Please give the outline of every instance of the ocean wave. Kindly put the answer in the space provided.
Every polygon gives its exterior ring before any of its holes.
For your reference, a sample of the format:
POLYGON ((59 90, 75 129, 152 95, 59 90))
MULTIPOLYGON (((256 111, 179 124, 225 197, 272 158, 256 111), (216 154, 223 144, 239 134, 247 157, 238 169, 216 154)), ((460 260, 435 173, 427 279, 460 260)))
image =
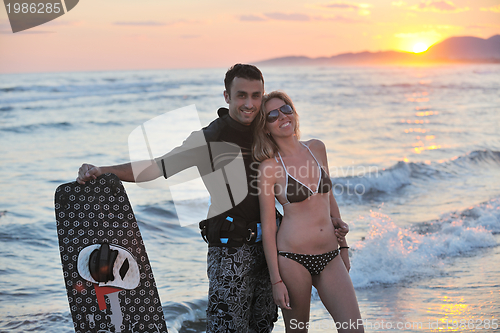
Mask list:
POLYGON ((479 248, 497 246, 494 234, 500 233, 500 197, 459 212, 450 213, 438 220, 414 225, 406 228, 400 227, 386 215, 381 212, 372 212, 367 218, 371 227, 367 237, 352 246, 352 263, 351 278, 356 288, 363 288, 378 284, 392 284, 408 281, 420 277, 426 277, 438 274, 440 267, 445 259, 466 255, 473 255, 473 251, 479 248))
MULTIPOLYGON (((18 87, 6 88, 0 88, 0 102, 3 104, 12 104, 38 101, 55 100, 94 96, 107 96, 133 94, 137 96, 146 93, 164 92, 173 89, 179 88, 180 84, 176 82, 158 82, 154 80, 125 82, 121 81, 111 81, 108 79, 97 80, 67 83, 58 85, 30 85, 18 87)), ((191 85, 195 83, 190 82, 186 82, 191 85)))
POLYGON ((386 88, 386 87, 389 88, 412 88, 421 86, 423 84, 417 83, 396 83, 392 84, 382 84, 379 86, 386 88))
POLYGON ((470 165, 472 163, 476 164, 482 162, 491 162, 500 163, 500 151, 484 150, 477 151, 473 151, 470 153, 463 156, 459 156, 445 163, 461 164, 465 163, 470 165))
POLYGON ((407 162, 399 162, 391 168, 385 170, 366 173, 360 176, 352 176, 333 178, 333 187, 335 195, 354 194, 361 196, 371 193, 382 192, 391 192, 411 183, 411 170, 407 162))
POLYGON ((49 248, 53 246, 52 239, 50 234, 47 230, 43 224, 3 224, 0 229, 0 241, 4 243, 9 243, 14 244, 21 243, 25 243, 27 246, 35 248, 49 248))
POLYGON ((197 300, 193 302, 182 302, 178 303, 172 302, 167 302, 164 306, 165 319, 167 323, 167 328, 170 333, 176 333, 180 331, 199 332, 205 331, 206 327, 206 315, 207 299, 197 300))
POLYGON ((495 75, 500 74, 500 70, 484 69, 475 69, 477 70, 473 70, 474 75, 475 74, 484 75, 495 75))
POLYGON ((68 311, 61 312, 28 314, 17 316, 6 315, 0 319, 0 332, 25 332, 29 331, 61 333, 70 331, 74 331, 73 323, 70 315, 68 311))
MULTIPOLYGON (((472 169, 498 167, 500 164, 500 152, 491 150, 477 150, 464 155, 458 156, 445 161, 428 163, 418 162, 408 162, 400 161, 390 168, 368 172, 355 176, 337 177, 332 179, 335 195, 350 195, 354 194, 361 197, 365 195, 372 195, 382 193, 392 193, 408 185, 412 185, 417 180, 424 180, 447 179, 469 173, 472 169)), ((330 171, 330 175, 335 175, 335 172, 330 171)), ((351 170, 355 173, 355 167, 351 170)))
MULTIPOLYGON (((72 317, 68 310, 45 313, 31 313, 22 315, 12 316, 7 314, 0 319, 0 332, 25 332, 30 331, 60 333, 74 331, 72 317)), ((205 298, 204 300, 196 300, 193 302, 183 302, 179 303, 169 302, 164 302, 163 310, 169 333, 186 332, 201 332, 206 330, 206 306, 207 302, 205 298)))
POLYGON ((26 106, 21 109, 26 110, 33 110, 37 111, 41 110, 48 109, 48 107, 40 105, 36 105, 38 106, 26 106))
MULTIPOLYGON (((478 90, 493 91, 499 87, 492 87, 482 84, 478 85, 470 82, 466 83, 465 82, 459 83, 449 83, 445 84, 438 82, 433 82, 430 80, 421 80, 417 82, 407 82, 388 84, 382 84, 374 86, 363 86, 366 88, 386 88, 393 89, 393 88, 406 90, 409 91, 413 91, 420 88, 432 89, 441 90, 478 90)), ((384 90, 388 93, 390 91, 384 90)))
POLYGON ((473 170, 487 169, 493 166, 496 168, 500 165, 500 152, 487 149, 485 150, 476 150, 463 155, 457 156, 450 159, 438 162, 433 162, 429 164, 420 162, 409 162, 411 170, 411 177, 420 179, 425 178, 431 179, 442 178, 447 178, 460 175, 467 173, 473 170))
POLYGON ((94 125, 102 127, 115 126, 123 126, 123 123, 118 122, 114 121, 99 122, 95 121, 90 121, 87 123, 94 125))
MULTIPOLYGON (((68 129, 75 125, 75 122, 62 121, 62 122, 35 123, 31 124, 14 126, 0 127, 0 131, 19 133, 31 133, 38 130, 51 129, 51 130, 55 129, 64 130, 68 129)), ((101 122, 95 121, 78 121, 77 124, 80 127, 86 124, 107 128, 112 127, 120 127, 125 124, 114 121, 105 121, 101 122)))
POLYGON ((15 92, 25 91, 25 88, 23 87, 8 87, 4 88, 0 88, 0 92, 6 93, 15 92))
POLYGON ((492 86, 490 87, 483 84, 479 85, 478 85, 467 83, 455 84, 451 83, 449 84, 430 85, 432 86, 429 87, 438 90, 456 90, 461 91, 468 90, 466 91, 476 90, 480 90, 483 92, 498 92, 498 86, 492 86))
POLYGON ((56 123, 45 123, 25 125, 0 128, 0 131, 19 133, 30 133, 34 131, 34 130, 45 129, 65 129, 70 127, 74 125, 68 122, 58 122, 56 123))

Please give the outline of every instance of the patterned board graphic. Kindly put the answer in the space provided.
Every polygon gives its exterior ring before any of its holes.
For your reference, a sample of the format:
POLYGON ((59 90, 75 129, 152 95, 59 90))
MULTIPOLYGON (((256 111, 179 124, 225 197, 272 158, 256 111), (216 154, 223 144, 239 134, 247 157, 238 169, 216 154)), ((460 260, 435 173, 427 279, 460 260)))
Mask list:
POLYGON ((60 253, 70 308, 76 333, 96 332, 101 333, 111 332, 134 333, 138 332, 167 333, 167 328, 153 274, 136 220, 123 186, 115 174, 105 174, 83 185, 74 182, 60 185, 55 192, 55 206, 60 253), (106 283, 97 283, 88 272, 88 255, 103 243, 108 243, 111 249, 120 252, 113 267, 114 280, 106 283))

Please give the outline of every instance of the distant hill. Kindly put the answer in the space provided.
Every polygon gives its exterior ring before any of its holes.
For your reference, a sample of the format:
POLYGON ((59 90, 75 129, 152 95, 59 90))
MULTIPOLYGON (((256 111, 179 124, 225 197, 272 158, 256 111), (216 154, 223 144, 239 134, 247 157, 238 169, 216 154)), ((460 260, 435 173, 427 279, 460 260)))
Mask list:
POLYGON ((368 64, 400 64, 430 62, 485 62, 500 63, 500 35, 496 35, 486 39, 466 36, 462 37, 452 37, 430 47, 427 51, 418 54, 407 52, 390 51, 351 53, 346 53, 328 57, 311 58, 304 56, 290 56, 270 59, 257 62, 255 64, 261 66, 282 66, 305 65, 345 65, 368 64))
POLYGON ((496 35, 486 39, 474 37, 452 37, 432 46, 423 54, 430 59, 449 60, 463 60, 467 61, 482 60, 500 60, 500 35, 496 35))

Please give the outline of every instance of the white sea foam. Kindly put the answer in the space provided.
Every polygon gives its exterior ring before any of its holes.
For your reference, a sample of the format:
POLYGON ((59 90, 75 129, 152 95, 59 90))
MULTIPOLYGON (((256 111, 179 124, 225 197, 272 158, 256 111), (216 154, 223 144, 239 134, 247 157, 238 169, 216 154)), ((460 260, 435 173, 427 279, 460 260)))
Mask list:
POLYGON ((434 275, 439 271, 444 259, 468 254, 478 248, 498 245, 493 234, 500 231, 500 197, 476 206, 459 213, 451 213, 436 221, 417 225, 406 228, 397 226, 395 222, 381 211, 373 212, 367 218, 371 229, 365 239, 353 245, 351 278, 355 287, 360 288, 367 287, 374 284, 390 284, 402 282, 415 278, 434 275))

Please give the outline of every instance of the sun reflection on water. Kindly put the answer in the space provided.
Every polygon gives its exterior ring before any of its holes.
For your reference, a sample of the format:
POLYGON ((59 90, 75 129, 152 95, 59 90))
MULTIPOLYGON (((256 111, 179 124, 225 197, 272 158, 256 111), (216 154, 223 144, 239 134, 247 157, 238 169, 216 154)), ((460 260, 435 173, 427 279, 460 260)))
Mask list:
POLYGON ((405 129, 405 133, 411 133, 415 132, 420 133, 424 133, 429 132, 429 130, 420 128, 408 128, 410 129, 405 129))
MULTIPOLYGON (((426 127, 432 124, 431 119, 439 115, 439 111, 432 110, 432 106, 428 105, 423 106, 422 105, 414 107, 415 112, 413 116, 420 119, 402 119, 400 123, 421 125, 426 127)), ((437 138, 435 134, 428 134, 423 137, 416 135, 415 140, 411 145, 413 153, 420 154, 424 151, 431 151, 440 149, 444 147, 436 141, 437 138)), ((410 94, 405 94, 405 97, 408 102, 415 103, 426 103, 430 101, 429 92, 425 91, 417 92, 410 94)), ((405 134, 414 133, 429 133, 429 128, 416 127, 418 128, 408 128, 404 129, 405 134)))
POLYGON ((421 117, 429 116, 433 115, 437 115, 440 114, 436 111, 426 111, 422 112, 418 112, 417 111, 416 116, 421 117))
POLYGON ((460 332, 464 330, 472 319, 472 321, 479 318, 473 318, 470 305, 466 303, 465 299, 462 297, 455 297, 451 298, 447 296, 442 296, 442 300, 433 306, 427 309, 427 313, 433 316, 438 316, 439 328, 440 331, 445 330, 445 331, 460 332))

